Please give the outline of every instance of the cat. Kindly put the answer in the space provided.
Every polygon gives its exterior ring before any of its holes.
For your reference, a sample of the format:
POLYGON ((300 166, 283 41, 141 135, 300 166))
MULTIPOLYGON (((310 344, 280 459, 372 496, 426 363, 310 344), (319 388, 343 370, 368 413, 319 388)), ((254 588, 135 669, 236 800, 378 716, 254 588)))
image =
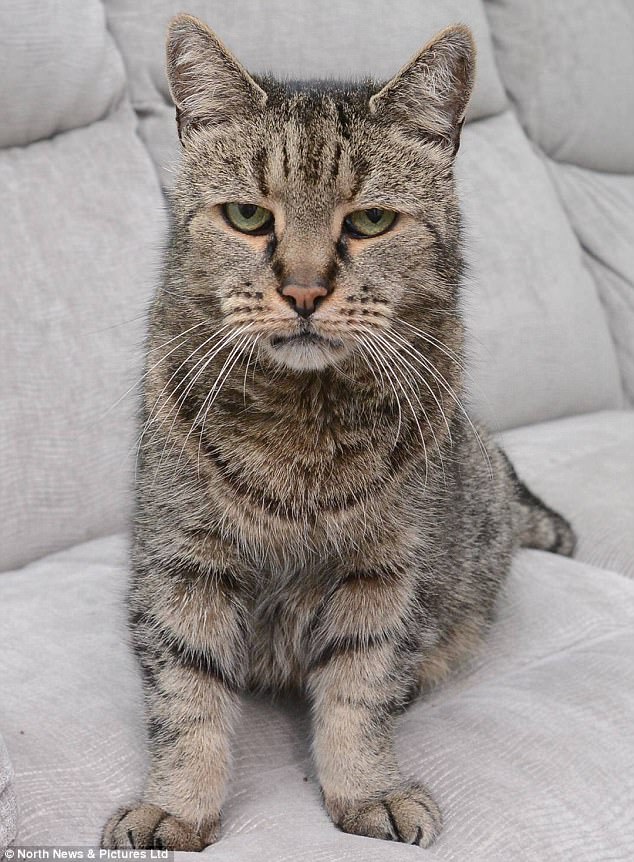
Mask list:
POLYGON ((427 787, 400 774, 392 743, 393 716, 477 648, 489 624, 515 548, 523 545, 571 555, 576 541, 570 525, 527 490, 492 437, 471 422, 464 407, 464 352, 459 300, 463 268, 459 209, 452 170, 474 77, 475 48, 469 28, 457 24, 442 31, 388 83, 286 82, 251 76, 202 22, 181 14, 168 27, 167 66, 183 156, 171 202, 172 228, 164 279, 151 308, 139 456, 129 609, 130 633, 143 675, 150 755, 149 778, 141 801, 116 811, 103 829, 102 847, 198 850, 217 840, 230 758, 230 736, 242 691, 297 689, 305 693, 312 707, 314 759, 325 808, 336 825, 346 832, 428 846, 442 830, 442 814, 427 787))

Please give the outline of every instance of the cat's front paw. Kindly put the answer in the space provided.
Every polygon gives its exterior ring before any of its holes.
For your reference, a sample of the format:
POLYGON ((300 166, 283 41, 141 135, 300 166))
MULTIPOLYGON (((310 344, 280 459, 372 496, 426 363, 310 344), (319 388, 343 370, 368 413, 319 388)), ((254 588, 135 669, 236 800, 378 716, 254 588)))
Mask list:
POLYGON ((101 845, 103 849, 155 849, 189 851, 201 851, 206 846, 216 840, 218 833, 219 821, 215 821, 203 835, 192 825, 166 812, 157 806, 149 804, 141 804, 135 807, 127 807, 120 809, 107 821, 102 834, 101 845))
POLYGON ((334 821, 345 832, 428 847, 438 836, 442 828, 442 815, 437 805, 427 790, 419 785, 412 785, 365 801, 352 803, 343 807, 343 811, 334 821))

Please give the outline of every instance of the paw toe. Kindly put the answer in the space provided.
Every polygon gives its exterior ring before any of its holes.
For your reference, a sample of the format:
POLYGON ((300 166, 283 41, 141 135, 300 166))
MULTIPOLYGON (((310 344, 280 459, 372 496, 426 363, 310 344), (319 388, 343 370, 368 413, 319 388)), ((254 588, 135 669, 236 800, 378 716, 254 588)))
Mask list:
POLYGON ((442 818, 439 808, 427 790, 419 785, 413 785, 364 802, 351 804, 340 819, 338 824, 344 831, 369 837, 379 838, 428 847, 438 836, 442 828, 442 818))
MULTIPOLYGON (((119 809, 107 822, 103 830, 101 845, 104 849, 152 849, 198 851, 204 849, 206 843, 194 826, 175 817, 157 806, 149 804, 142 804, 138 806, 119 809)), ((215 833, 209 837, 209 841, 214 840, 216 836, 215 833)))

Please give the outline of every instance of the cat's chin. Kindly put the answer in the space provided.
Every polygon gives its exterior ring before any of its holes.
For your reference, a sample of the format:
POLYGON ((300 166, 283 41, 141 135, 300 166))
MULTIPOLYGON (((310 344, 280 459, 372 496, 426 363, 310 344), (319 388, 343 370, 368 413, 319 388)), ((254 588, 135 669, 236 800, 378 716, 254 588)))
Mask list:
POLYGON ((295 337, 275 337, 265 344, 265 349, 274 362, 295 371, 314 371, 321 370, 334 363, 347 352, 343 342, 323 338, 316 336, 297 336, 295 337))

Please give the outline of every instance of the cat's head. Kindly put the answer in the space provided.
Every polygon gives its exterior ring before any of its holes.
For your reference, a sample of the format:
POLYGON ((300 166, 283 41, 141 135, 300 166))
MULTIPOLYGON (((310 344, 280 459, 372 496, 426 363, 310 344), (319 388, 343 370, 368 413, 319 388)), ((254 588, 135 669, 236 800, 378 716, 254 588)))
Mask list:
POLYGON ((181 14, 170 24, 167 47, 168 74, 184 154, 173 197, 173 210, 179 244, 180 287, 217 325, 250 333, 270 359, 295 370, 316 370, 376 348, 382 339, 409 338, 412 325, 436 338, 446 317, 456 313, 456 289, 460 278, 459 213, 453 186, 453 162, 473 81, 474 47, 470 31, 462 25, 444 29, 387 84, 287 83, 251 77, 208 28, 195 18, 181 14))

